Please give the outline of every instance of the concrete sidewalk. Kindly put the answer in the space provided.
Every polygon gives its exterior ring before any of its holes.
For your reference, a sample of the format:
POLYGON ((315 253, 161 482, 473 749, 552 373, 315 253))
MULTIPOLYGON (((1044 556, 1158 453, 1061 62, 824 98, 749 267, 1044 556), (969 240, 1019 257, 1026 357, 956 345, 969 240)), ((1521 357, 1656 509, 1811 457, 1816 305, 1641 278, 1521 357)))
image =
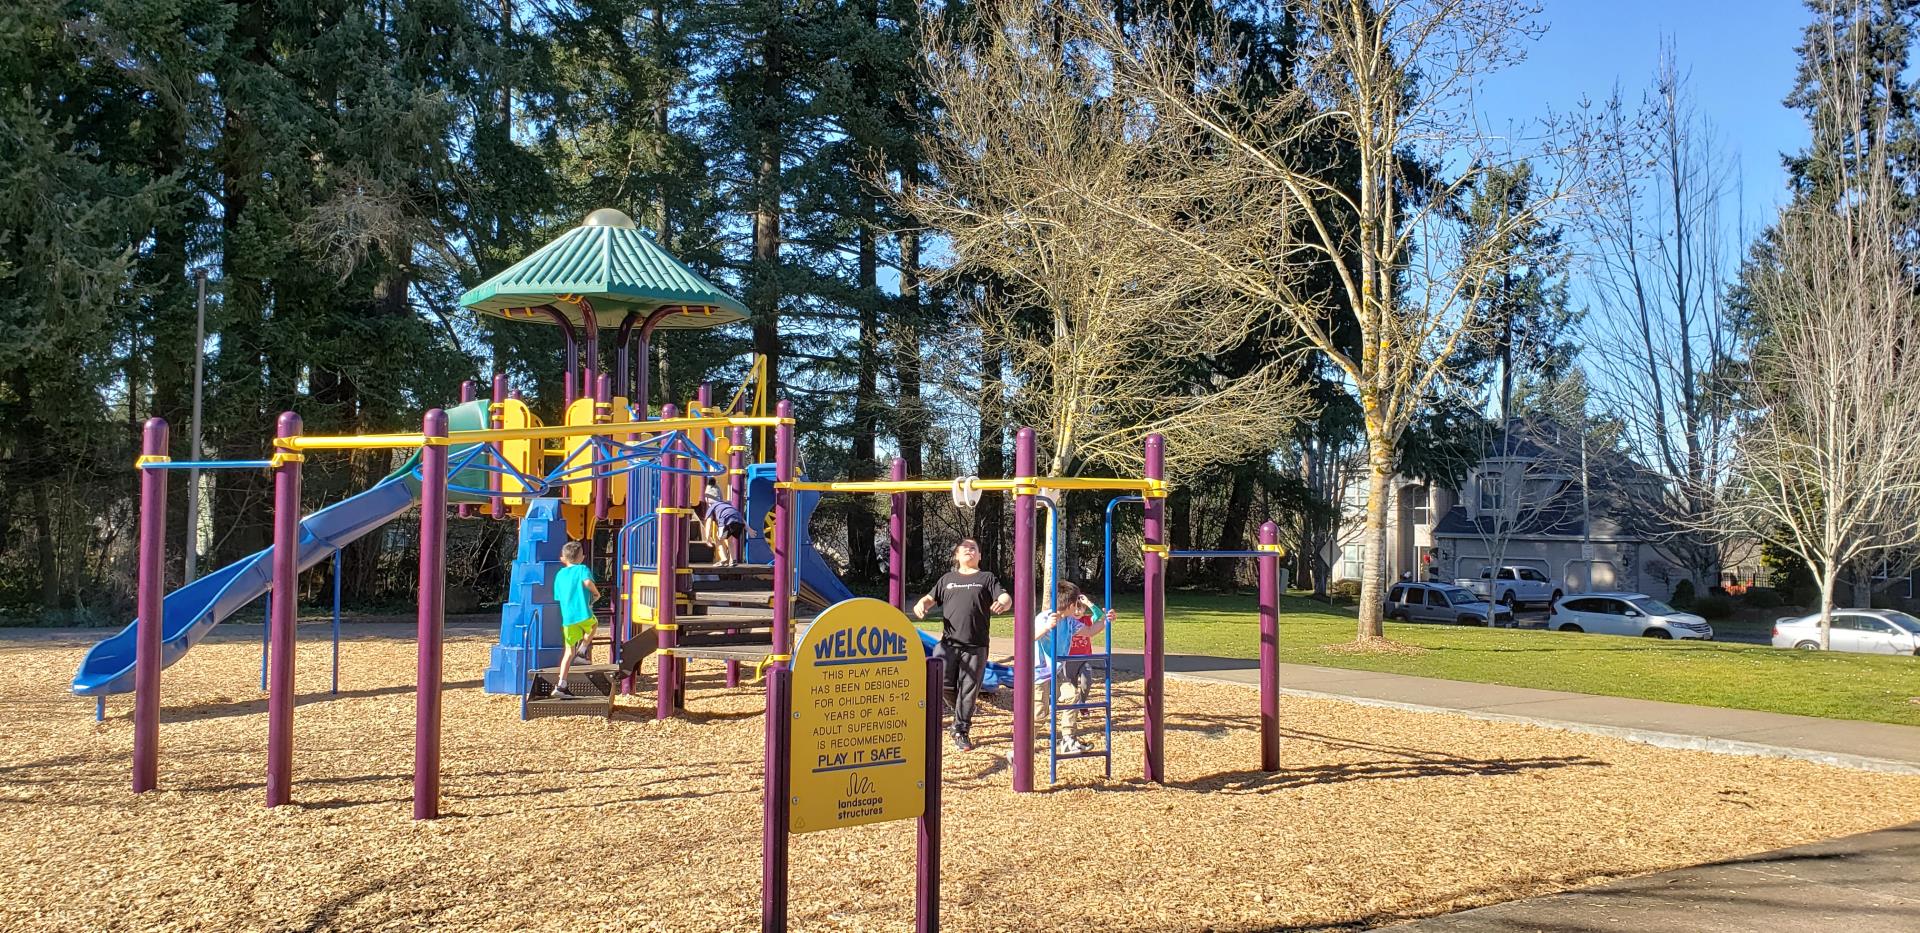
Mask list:
MULTIPOLYGON (((1283 694, 1334 699, 1420 711, 1446 712, 1495 721, 1517 722, 1606 735, 1646 744, 1726 753, 1796 758, 1868 770, 1920 775, 1920 727, 1830 719, 1467 682, 1385 673, 1281 663, 1279 677, 1283 694)), ((1255 660, 1168 654, 1165 665, 1170 677, 1257 687, 1258 671, 1255 660)), ((1116 672, 1141 672, 1138 653, 1116 658, 1116 672)), ((995 654, 1011 654, 1011 641, 996 640, 995 654)))
POLYGON ((1736 859, 1629 879, 1592 888, 1505 903, 1395 926, 1390 929, 1420 933, 1603 933, 1638 931, 1688 931, 1692 933, 1745 933, 1749 931, 1830 930, 1852 933, 1909 933, 1920 928, 1920 894, 1915 890, 1914 869, 1920 862, 1920 823, 1736 859))

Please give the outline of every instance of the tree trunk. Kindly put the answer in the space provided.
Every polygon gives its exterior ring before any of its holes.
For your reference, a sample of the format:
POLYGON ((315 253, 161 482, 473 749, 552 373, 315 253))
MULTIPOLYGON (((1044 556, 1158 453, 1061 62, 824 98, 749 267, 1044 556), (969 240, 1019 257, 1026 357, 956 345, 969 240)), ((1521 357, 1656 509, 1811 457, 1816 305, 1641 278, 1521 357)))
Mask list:
POLYGON ((1369 492, 1363 537, 1364 553, 1362 583, 1357 615, 1357 640, 1383 637, 1383 606, 1387 572, 1386 559, 1388 512, 1390 505, 1389 489, 1393 472, 1392 442, 1369 424, 1369 492))
MULTIPOLYGON (((978 475, 988 478, 1000 478, 1006 475, 1006 428, 1001 381, 1004 375, 1005 352, 997 348, 985 355, 982 382, 985 388, 980 404, 980 420, 976 461, 978 475)), ((1005 531, 1004 511, 1007 497, 991 494, 982 497, 974 512, 974 535, 981 548, 983 567, 1004 567, 1003 538, 1005 531)))
MULTIPOLYGON (((765 359, 769 398, 780 397, 780 357, 779 320, 781 299, 780 260, 783 129, 773 116, 762 116, 754 174, 754 192, 752 256, 747 302, 753 314, 753 343, 755 352, 765 359)), ((783 49, 773 34, 776 27, 769 24, 763 52, 761 97, 764 115, 772 113, 772 103, 782 95, 783 49)))
MULTIPOLYGON (((877 249, 873 227, 865 221, 871 213, 871 199, 864 199, 867 209, 857 232, 858 298, 859 327, 856 350, 857 372, 851 429, 850 471, 855 480, 870 479, 877 475, 876 438, 880 401, 877 397, 879 323, 878 318, 877 249)), ((879 558, 875 546, 875 518, 868 506, 869 498, 855 496, 847 500, 846 522, 850 571, 856 580, 866 583, 876 582, 880 578, 879 558)))
POLYGON ((1819 579, 1820 597, 1820 619, 1819 626, 1821 650, 1831 650, 1830 632, 1835 603, 1834 595, 1837 584, 1838 570, 1837 563, 1829 560, 1821 571, 1819 579))
MULTIPOLYGON (((1248 547, 1247 533, 1248 517, 1252 507, 1257 478, 1258 463, 1241 463, 1233 469, 1224 518, 1215 546, 1219 550, 1242 550, 1248 547)), ((1230 590, 1238 584, 1238 570, 1245 562, 1240 558, 1217 558, 1210 562, 1210 585, 1217 589, 1230 590)))
MULTIPOLYGON (((899 397, 896 415, 896 434, 908 477, 923 477, 925 429, 921 382, 922 364, 917 336, 920 313, 920 241, 917 231, 905 230, 898 235, 900 252, 900 309, 896 326, 895 354, 899 397)), ((905 561, 908 578, 917 578, 924 573, 925 533, 922 496, 907 496, 905 518, 906 548, 905 561)))
MULTIPOLYGON (((1173 550, 1187 550, 1193 548, 1193 531, 1192 522, 1193 498, 1190 486, 1182 485, 1175 488, 1167 495, 1165 509, 1168 525, 1168 543, 1173 550)), ((1192 575, 1186 570, 1191 562, 1183 560, 1170 560, 1165 562, 1168 586, 1185 586, 1192 575)))

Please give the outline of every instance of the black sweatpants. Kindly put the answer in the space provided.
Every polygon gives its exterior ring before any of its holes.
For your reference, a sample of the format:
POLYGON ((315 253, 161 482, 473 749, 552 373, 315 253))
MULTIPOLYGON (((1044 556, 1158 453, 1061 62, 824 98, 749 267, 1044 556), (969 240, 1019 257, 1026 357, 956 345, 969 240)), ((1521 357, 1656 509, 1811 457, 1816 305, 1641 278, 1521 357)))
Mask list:
POLYGON ((943 659, 944 694, 950 697, 949 705, 953 713, 953 732, 963 735, 968 735, 982 684, 987 657, 987 647, 966 645, 942 638, 935 650, 934 655, 943 659))

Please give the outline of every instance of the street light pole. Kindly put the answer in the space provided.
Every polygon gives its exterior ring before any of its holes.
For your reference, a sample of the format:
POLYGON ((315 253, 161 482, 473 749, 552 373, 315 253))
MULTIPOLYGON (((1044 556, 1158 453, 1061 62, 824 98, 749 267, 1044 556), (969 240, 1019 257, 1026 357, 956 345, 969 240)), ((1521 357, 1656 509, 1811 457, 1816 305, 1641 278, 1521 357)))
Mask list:
MULTIPOLYGON (((206 269, 196 270, 196 337, 195 370, 190 433, 191 439, 191 460, 197 464, 202 458, 202 405, 205 351, 204 332, 204 318, 207 278, 206 269)), ((198 523, 198 508, 200 497, 200 471, 195 468, 190 470, 185 522, 187 539, 184 564, 183 584, 191 582, 197 577, 198 523)))

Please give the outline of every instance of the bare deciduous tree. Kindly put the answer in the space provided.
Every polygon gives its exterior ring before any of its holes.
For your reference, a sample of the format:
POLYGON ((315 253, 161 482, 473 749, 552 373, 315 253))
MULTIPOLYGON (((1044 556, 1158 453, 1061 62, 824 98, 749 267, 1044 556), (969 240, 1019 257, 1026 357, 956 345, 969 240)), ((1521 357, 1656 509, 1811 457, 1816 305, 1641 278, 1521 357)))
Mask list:
POLYGON ((1137 100, 1163 155, 1123 196, 1098 202, 1113 223, 1154 234, 1152 274, 1231 292, 1241 301, 1276 309, 1291 330, 1333 364, 1360 404, 1368 447, 1365 556, 1358 624, 1360 640, 1381 637, 1390 487, 1401 436, 1454 364, 1456 348, 1487 336, 1486 295, 1501 271, 1524 259, 1512 253, 1517 231, 1536 225, 1583 189, 1585 141, 1542 146, 1532 156, 1542 183, 1491 228, 1467 230, 1457 209, 1483 176, 1522 162, 1511 146, 1475 126, 1469 92, 1481 76, 1519 57, 1518 45, 1536 30, 1533 7, 1502 0, 1295 0, 1287 7, 1306 39, 1288 92, 1249 94, 1235 55, 1211 55, 1207 41, 1174 25, 1126 22, 1086 7, 1072 21, 1109 66, 1114 96, 1137 100), (1171 200, 1198 208, 1169 212, 1145 209, 1171 200))
POLYGON ((1609 182, 1596 208, 1582 215, 1592 257, 1594 307, 1586 320, 1583 358, 1596 377, 1593 384, 1600 407, 1620 425, 1627 454, 1650 474, 1643 481, 1620 486, 1620 514, 1671 563, 1683 569, 1703 590, 1714 583, 1722 565, 1751 555, 1751 539, 1727 539, 1709 519, 1720 496, 1734 442, 1739 403, 1725 383, 1738 355, 1735 315, 1727 299, 1733 263, 1720 206, 1731 176, 1731 163, 1719 152, 1711 124, 1692 109, 1673 51, 1664 52, 1653 87, 1639 113, 1630 112, 1616 92, 1603 108, 1602 119, 1618 144, 1601 161, 1609 182))
POLYGON ((1828 647, 1836 583, 1844 569, 1920 546, 1920 433, 1913 429, 1914 412, 1920 411, 1920 380, 1913 379, 1916 335, 1920 335, 1920 284, 1899 244, 1913 242, 1897 210, 1884 121, 1869 119, 1865 63, 1856 48, 1834 58, 1820 92, 1830 97, 1822 118, 1846 149, 1834 200, 1804 199, 1783 211, 1768 248, 1748 271, 1747 282, 1760 335, 1752 354, 1750 395, 1759 413, 1737 444, 1732 489, 1720 512, 1724 525, 1772 542, 1805 560, 1821 588, 1821 646, 1828 647))
POLYGON ((983 10, 964 39, 956 40, 947 21, 929 20, 925 80, 942 109, 922 141, 934 176, 898 194, 899 206, 944 237, 953 261, 946 271, 1000 283, 977 303, 974 330, 987 347, 950 345, 938 355, 972 372, 981 353, 1006 355, 1010 419, 1037 428, 1049 471, 1139 470, 1142 440, 1154 431, 1168 437, 1168 472, 1176 478, 1269 449, 1306 411, 1307 399, 1280 354, 1247 375, 1222 375, 1206 362, 1271 330, 1275 307, 1223 284, 1169 274, 1154 227, 1177 224, 1182 213, 1198 209, 1208 191, 1174 195, 1150 181, 1169 176, 1164 137, 1138 97, 1114 93, 1109 64, 1074 22, 1036 0, 1017 0, 983 10), (1116 209, 1146 220, 1147 225, 1118 222, 1116 209))

